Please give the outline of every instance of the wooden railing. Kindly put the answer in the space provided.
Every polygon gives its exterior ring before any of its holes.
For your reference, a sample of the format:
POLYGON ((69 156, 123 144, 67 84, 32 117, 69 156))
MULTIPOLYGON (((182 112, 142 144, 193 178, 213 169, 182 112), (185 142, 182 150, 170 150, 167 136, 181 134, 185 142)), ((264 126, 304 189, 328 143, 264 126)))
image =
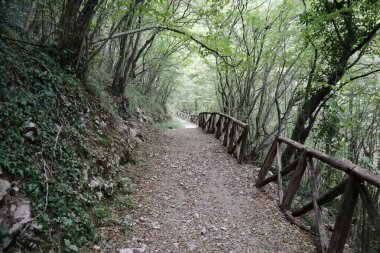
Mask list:
POLYGON ((313 209, 315 213, 315 217, 318 228, 322 252, 334 253, 343 252, 344 247, 351 224, 351 220, 354 213, 354 209, 360 195, 363 203, 374 226, 377 236, 380 237, 380 216, 367 187, 370 185, 380 188, 380 176, 375 174, 348 161, 344 161, 303 145, 290 139, 283 137, 278 137, 274 142, 267 155, 256 182, 256 187, 262 187, 271 182, 277 180, 278 186, 279 205, 281 209, 290 219, 294 221, 293 217, 302 215, 313 209), (347 176, 341 183, 331 190, 321 195, 318 191, 317 177, 313 162, 314 158, 334 168, 346 172, 347 176), (329 243, 322 214, 321 206, 333 200, 343 193, 343 195, 333 231, 329 243), (304 206, 295 210, 291 210, 292 203, 299 188, 306 169, 308 170, 308 180, 312 197, 312 201, 304 206), (295 162, 284 166, 282 163, 282 144, 286 144, 292 146, 301 152, 295 162), (268 172, 271 167, 276 156, 277 158, 277 173, 272 176, 266 177, 268 172), (284 188, 283 177, 292 172, 287 188, 284 188))
POLYGON ((195 124, 198 124, 198 117, 199 119, 198 115, 190 115, 190 121, 195 124))
POLYGON ((176 113, 177 116, 185 120, 190 120, 190 114, 186 112, 178 111, 176 113))
POLYGON ((227 152, 232 155, 236 150, 236 157, 239 164, 243 162, 245 155, 248 138, 249 128, 248 124, 242 122, 228 115, 222 113, 212 112, 203 112, 199 114, 198 121, 198 125, 206 131, 206 133, 213 134, 218 140, 221 136, 223 139, 223 145, 227 147, 227 152))

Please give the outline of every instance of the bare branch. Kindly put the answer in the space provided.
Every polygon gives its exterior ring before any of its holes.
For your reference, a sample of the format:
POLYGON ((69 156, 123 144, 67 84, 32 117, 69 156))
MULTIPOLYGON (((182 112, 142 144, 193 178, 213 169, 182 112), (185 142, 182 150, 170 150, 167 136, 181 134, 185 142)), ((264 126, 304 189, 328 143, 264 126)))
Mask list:
POLYGON ((215 55, 221 58, 224 62, 226 64, 232 67, 237 67, 243 61, 241 61, 237 64, 231 64, 225 59, 230 57, 231 56, 222 55, 221 53, 207 45, 193 36, 183 31, 178 29, 165 26, 157 25, 154 26, 150 26, 142 28, 114 34, 105 38, 98 39, 91 43, 91 44, 95 44, 97 43, 106 41, 120 37, 127 36, 133 34, 151 30, 156 30, 160 31, 165 30, 171 31, 176 33, 181 34, 187 37, 198 44, 202 47, 213 53, 215 55))

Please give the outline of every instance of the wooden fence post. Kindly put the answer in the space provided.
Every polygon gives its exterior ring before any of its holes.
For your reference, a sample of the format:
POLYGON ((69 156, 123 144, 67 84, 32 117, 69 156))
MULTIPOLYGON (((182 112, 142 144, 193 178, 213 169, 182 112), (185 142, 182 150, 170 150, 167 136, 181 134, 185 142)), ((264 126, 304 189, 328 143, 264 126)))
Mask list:
POLYGON ((220 139, 218 138, 220 137, 222 133, 222 128, 224 119, 225 118, 220 115, 219 116, 219 117, 219 118, 216 124, 216 127, 215 134, 214 134, 216 139, 220 139))
POLYGON ((216 129, 217 121, 217 115, 219 114, 213 113, 214 121, 213 119, 212 133, 215 133, 216 129))
POLYGON ((277 163, 278 171, 277 175, 278 185, 278 190, 279 204, 281 204, 283 199, 283 192, 282 175, 281 176, 282 168, 282 157, 281 142, 279 141, 277 141, 277 163))
POLYGON ((206 133, 210 134, 214 133, 215 129, 215 121, 216 115, 215 113, 211 113, 210 117, 210 121, 207 128, 206 133))
POLYGON ((278 142, 277 138, 272 144, 272 145, 265 159, 262 167, 260 171, 259 172, 256 182, 256 186, 260 187, 259 186, 261 183, 265 178, 271 166, 276 155, 277 149, 277 140, 278 142))
POLYGON ((306 168, 306 158, 307 152, 308 151, 304 150, 303 151, 300 158, 295 170, 294 171, 290 181, 288 185, 288 188, 285 194, 282 202, 280 206, 281 210, 285 211, 290 209, 292 201, 300 184, 303 174, 306 168))
POLYGON ((306 161, 307 159, 307 166, 308 170, 309 178, 310 189, 312 193, 312 200, 315 212, 315 218, 318 226, 318 230, 320 239, 322 253, 325 253, 327 249, 328 245, 327 234, 326 235, 325 225, 323 219, 322 211, 317 201, 319 197, 317 182, 315 171, 312 161, 312 157, 311 156, 307 156, 306 161))
POLYGON ((366 208, 374 226, 376 231, 377 238, 380 239, 380 216, 378 212, 377 208, 371 197, 371 196, 363 182, 358 182, 357 180, 356 185, 356 186, 359 191, 362 201, 366 208))
POLYGON ((241 135, 241 141, 239 145, 239 147, 237 151, 237 160, 238 164, 241 164, 243 161, 245 156, 245 152, 247 144, 248 139, 249 127, 250 126, 245 126, 241 135))
POLYGON ((232 122, 229 133, 228 138, 227 150, 228 154, 231 154, 233 151, 234 144, 234 140, 236 132, 236 123, 234 122, 232 122))
POLYGON ((226 118, 225 117, 224 123, 223 130, 222 128, 223 138, 223 145, 226 146, 227 146, 228 142, 229 126, 232 121, 230 119, 226 118))
POLYGON ((337 217, 332 235, 330 241, 327 253, 339 253, 343 252, 344 246, 348 235, 349 229, 351 225, 351 221, 354 211, 355 206, 357 201, 359 192, 356 186, 356 180, 355 176, 351 174, 347 183, 343 196, 342 201, 339 212, 337 217))

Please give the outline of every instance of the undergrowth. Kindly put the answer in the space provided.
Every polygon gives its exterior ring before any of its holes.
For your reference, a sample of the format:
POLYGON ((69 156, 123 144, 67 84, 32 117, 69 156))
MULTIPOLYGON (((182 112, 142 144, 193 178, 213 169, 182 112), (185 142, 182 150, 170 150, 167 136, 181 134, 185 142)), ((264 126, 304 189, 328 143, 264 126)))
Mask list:
POLYGON ((108 114, 112 116, 113 121, 118 122, 119 122, 120 118, 117 112, 117 107, 113 99, 110 95, 105 89, 106 86, 111 84, 112 83, 112 79, 109 73, 107 72, 103 69, 95 69, 97 70, 92 69, 89 75, 87 83, 88 88, 90 92, 96 95, 108 113, 108 114))
POLYGON ((174 119, 171 119, 163 122, 155 123, 154 126, 157 129, 163 130, 170 129, 178 129, 183 128, 182 124, 174 119))
MULTIPOLYGON (((130 140, 112 136, 112 128, 132 112, 126 112, 122 115, 120 111, 125 110, 105 89, 112 81, 109 74, 97 69, 92 71, 85 86, 68 70, 62 69, 55 57, 60 54, 52 47, 40 47, 0 39, 0 169, 5 173, 5 177, 21 190, 16 196, 30 200, 33 215, 37 224, 42 226, 39 243, 35 249, 25 245, 20 246, 23 252, 81 252, 92 247, 97 242, 102 240, 96 232, 96 226, 112 215, 112 204, 116 204, 116 208, 123 210, 125 218, 121 222, 126 229, 129 227, 128 212, 136 206, 132 196, 132 184, 127 177, 119 179, 114 195, 108 196, 100 201, 99 197, 89 184, 89 173, 94 177, 100 177, 106 180, 115 179, 121 163, 144 163, 143 158, 135 157, 130 149, 130 140), (110 152, 114 150, 120 151, 118 164, 114 165, 99 155, 102 151, 102 147, 110 152), (121 192, 123 197, 114 197, 121 192), (99 132, 101 125, 107 126, 99 132)), ((161 118, 164 113, 163 107, 156 103, 153 96, 146 96, 133 86, 128 86, 126 93, 130 109, 140 109, 154 118, 161 118)), ((0 247, 7 239, 7 226, 0 223, 0 247)), ((9 29, 9 37, 18 38, 16 33, 9 29)), ((180 127, 171 122, 173 128, 180 127)), ((0 30, 7 27, 0 25, 0 30)))
POLYGON ((156 102, 154 96, 151 94, 144 95, 138 88, 131 84, 127 86, 125 92, 125 96, 128 97, 129 101, 129 105, 131 109, 134 109, 138 108, 142 109, 149 115, 156 119, 160 118, 162 115, 166 115, 164 109, 161 105, 156 102))
MULTIPOLYGON (((90 159, 92 155, 85 141, 86 124, 83 117, 90 111, 96 112, 96 106, 92 105, 85 90, 75 77, 62 70, 58 64, 49 56, 48 52, 23 45, 0 43, 0 140, 0 165, 7 174, 11 181, 17 182, 23 194, 31 200, 33 215, 42 227, 43 235, 46 245, 37 250, 47 251, 52 245, 55 249, 59 248, 66 252, 78 252, 83 245, 91 244, 96 238, 93 219, 88 212, 97 205, 98 201, 84 179, 85 159, 90 159), (52 236, 49 232, 50 228, 55 231, 52 236)), ((98 170, 96 164, 92 164, 94 171, 98 170)), ((99 212, 99 216, 105 215, 105 212, 99 212)))

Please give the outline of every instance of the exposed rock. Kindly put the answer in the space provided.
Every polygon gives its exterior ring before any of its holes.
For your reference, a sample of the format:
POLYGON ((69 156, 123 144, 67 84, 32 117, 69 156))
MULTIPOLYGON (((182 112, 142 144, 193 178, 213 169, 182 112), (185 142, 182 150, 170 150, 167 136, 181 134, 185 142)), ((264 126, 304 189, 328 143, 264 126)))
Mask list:
POLYGON ((150 116, 142 115, 141 114, 141 118, 146 122, 152 123, 153 121, 153 120, 150 116))
POLYGON ((95 193, 99 201, 100 200, 103 198, 103 193, 99 191, 100 192, 97 192, 95 193))
POLYGON ((35 140, 35 136, 34 131, 30 131, 26 132, 23 136, 29 141, 33 142, 35 140))
POLYGON ((130 248, 118 249, 118 251, 116 252, 121 253, 144 253, 146 250, 146 246, 145 244, 141 244, 143 245, 139 248, 130 248))
POLYGON ((12 187, 12 188, 8 190, 9 194, 9 195, 14 196, 19 192, 19 187, 15 186, 12 187))
POLYGON ((104 183, 103 187, 102 187, 109 197, 110 196, 111 196, 113 192, 114 186, 115 185, 114 182, 110 181, 106 183, 104 183))
POLYGON ((88 175, 89 167, 90 166, 86 165, 82 173, 83 175, 83 179, 86 183, 88 180, 88 175))
POLYGON ((152 228, 155 229, 160 229, 160 226, 158 222, 153 222, 152 224, 152 228))
POLYGON ((35 222, 33 222, 30 227, 32 229, 36 231, 41 231, 43 227, 43 226, 35 222))
POLYGON ((103 121, 101 121, 100 124, 100 126, 104 127, 104 128, 108 125, 103 121))
POLYGON ((91 180, 89 184, 89 187, 92 189, 98 188, 102 188, 101 187, 103 183, 103 180, 100 178, 95 178, 91 179, 91 180))
POLYGON ((144 138, 142 135, 137 129, 131 128, 130 131, 131 135, 136 141, 141 142, 145 139, 144 138))
POLYGON ((135 138, 138 134, 138 130, 134 128, 130 128, 130 132, 132 137, 135 138))
POLYGON ((141 238, 137 236, 133 236, 132 239, 133 242, 141 242, 141 238))
POLYGON ((188 243, 188 247, 189 251, 195 251, 197 249, 197 245, 193 243, 188 243))
POLYGON ((32 221, 31 214, 30 202, 25 200, 15 204, 12 204, 10 208, 12 220, 15 222, 11 227, 9 230, 9 235, 14 235, 24 227, 24 225, 32 221))
POLYGON ((26 125, 23 136, 29 141, 34 143, 35 137, 37 134, 37 126, 34 122, 30 122, 26 125))
POLYGON ((138 143, 142 143, 144 141, 139 138, 135 138, 135 141, 138 143))
POLYGON ((6 195, 7 195, 7 191, 11 186, 11 184, 6 180, 0 179, 0 200, 1 202, 6 195))
POLYGON ((93 250, 93 253, 101 253, 101 249, 100 246, 96 245, 93 247, 94 252, 93 250))
POLYGON ((122 133, 124 132, 128 132, 129 131, 129 127, 123 123, 122 123, 118 125, 117 130, 122 133))
POLYGON ((35 129, 36 128, 36 124, 33 122, 29 122, 26 128, 29 129, 35 129))

